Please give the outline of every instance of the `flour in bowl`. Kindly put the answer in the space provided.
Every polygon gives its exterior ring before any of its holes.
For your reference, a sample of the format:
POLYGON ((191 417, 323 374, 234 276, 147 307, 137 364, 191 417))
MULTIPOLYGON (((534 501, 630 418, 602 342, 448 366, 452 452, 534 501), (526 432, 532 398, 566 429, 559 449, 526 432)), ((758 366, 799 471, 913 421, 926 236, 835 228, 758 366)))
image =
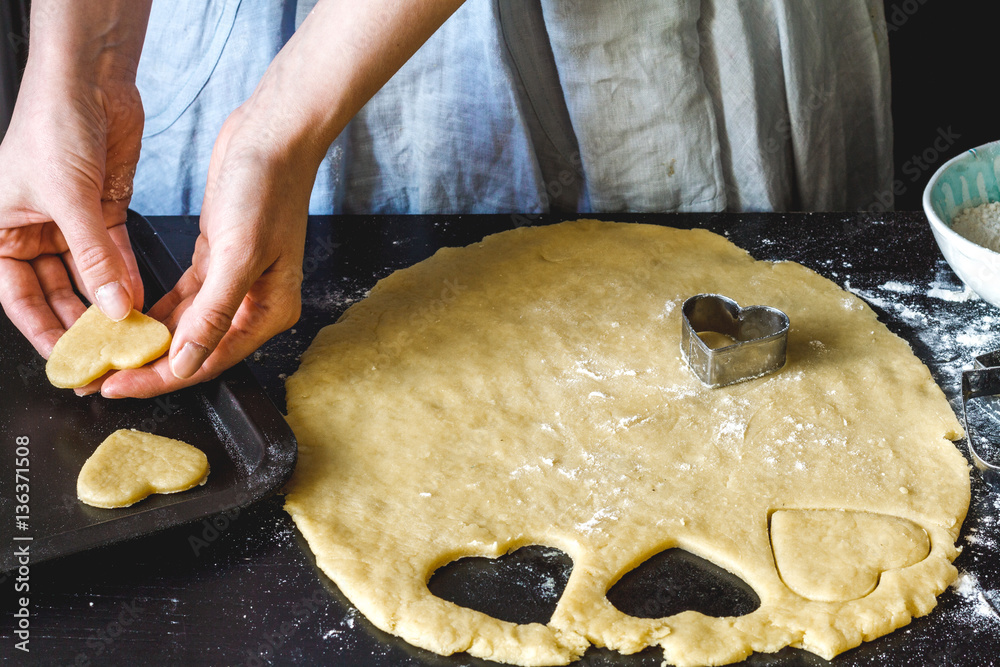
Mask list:
POLYGON ((955 216, 952 222, 952 229, 960 235, 977 244, 1000 253, 1000 203, 992 202, 963 210, 955 216))

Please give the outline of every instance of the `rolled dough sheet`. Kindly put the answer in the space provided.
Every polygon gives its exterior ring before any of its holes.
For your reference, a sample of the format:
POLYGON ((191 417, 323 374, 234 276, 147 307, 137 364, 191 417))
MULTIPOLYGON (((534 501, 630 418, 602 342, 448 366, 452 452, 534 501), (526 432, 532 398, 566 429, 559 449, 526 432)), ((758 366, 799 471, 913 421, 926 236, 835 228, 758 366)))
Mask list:
POLYGON ((82 466, 77 483, 78 498, 85 503, 98 508, 115 508, 128 507, 152 494, 181 492, 206 483, 209 473, 208 459, 202 451, 185 442, 132 429, 119 429, 106 438, 82 466))
POLYGON ((137 368, 160 357, 170 348, 171 336, 165 325, 133 309, 124 320, 114 321, 102 313, 96 305, 92 305, 57 341, 46 364, 46 376, 55 387, 72 388, 83 387, 113 369, 137 368))
POLYGON ((899 627, 934 608, 938 596, 955 577, 955 543, 970 500, 968 464, 952 443, 962 430, 942 392, 905 342, 887 330, 863 302, 800 264, 759 262, 725 239, 708 231, 589 221, 497 233, 467 248, 442 249, 430 259, 389 276, 316 337, 287 386, 289 419, 299 442, 299 463, 287 490, 286 506, 324 571, 375 626, 442 655, 458 652, 521 665, 566 664, 592 644, 630 653, 659 644, 669 664, 722 664, 792 645, 829 657, 899 627), (708 390, 688 369, 679 351, 681 303, 698 292, 781 308, 791 318, 787 365, 773 376, 708 390), (515 625, 437 598, 425 586, 436 569, 461 556, 497 556, 528 543, 560 548, 573 559, 573 572, 549 624, 515 625), (691 610, 661 619, 630 618, 611 605, 604 594, 619 578, 659 551, 678 546, 729 570, 754 587, 761 607, 742 617, 712 618, 691 610))

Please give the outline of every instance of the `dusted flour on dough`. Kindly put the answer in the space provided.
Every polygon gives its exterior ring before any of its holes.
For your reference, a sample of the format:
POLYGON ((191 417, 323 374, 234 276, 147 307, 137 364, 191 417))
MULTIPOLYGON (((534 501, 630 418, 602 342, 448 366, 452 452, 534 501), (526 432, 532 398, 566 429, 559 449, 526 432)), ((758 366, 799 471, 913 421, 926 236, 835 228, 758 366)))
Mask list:
POLYGON ((891 631, 934 608, 935 598, 955 577, 955 541, 969 504, 969 467, 951 442, 962 430, 942 393, 904 341, 888 331, 862 301, 799 264, 759 262, 717 234, 644 225, 582 221, 499 233, 467 248, 443 249, 424 262, 391 275, 318 335, 287 384, 288 419, 298 437, 300 462, 288 487, 286 505, 324 571, 375 626, 442 655, 457 652, 523 665, 566 664, 592 644, 630 653, 658 644, 671 664, 721 664, 791 645, 828 657, 891 631), (744 305, 764 304, 782 309, 791 318, 787 365, 772 376, 709 390, 687 368, 680 351, 680 303, 702 291, 724 294, 744 305), (515 625, 434 597, 425 586, 436 569, 461 556, 497 556, 528 543, 560 548, 574 560, 570 579, 549 624, 515 625), (658 620, 625 616, 604 595, 619 578, 655 553, 679 546, 736 574, 754 588, 762 605, 739 618, 713 618, 691 611, 658 620), (859 531, 880 538, 877 550, 859 531), (772 536, 771 518, 780 512, 781 519, 772 536), (822 566, 821 582, 808 576, 822 566))

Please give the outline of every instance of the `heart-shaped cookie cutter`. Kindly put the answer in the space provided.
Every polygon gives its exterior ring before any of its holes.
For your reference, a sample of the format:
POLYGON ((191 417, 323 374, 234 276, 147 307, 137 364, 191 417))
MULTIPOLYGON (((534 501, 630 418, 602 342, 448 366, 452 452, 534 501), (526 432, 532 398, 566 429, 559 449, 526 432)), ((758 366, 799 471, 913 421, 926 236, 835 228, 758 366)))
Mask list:
POLYGON ((682 324, 681 347, 688 364, 703 383, 714 388, 760 377, 780 369, 785 363, 787 342, 790 320, 784 312, 768 306, 755 306, 743 308, 734 300, 718 294, 700 294, 687 298, 682 307, 682 324), (735 343, 714 350, 697 334, 709 331, 729 336, 735 343))
POLYGON ((966 431, 967 446, 975 466, 980 470, 987 485, 994 490, 1000 491, 1000 466, 985 460, 976 443, 977 433, 970 423, 968 417, 968 402, 975 398, 1000 395, 1000 350, 976 357, 973 370, 963 371, 962 386, 963 415, 966 431))

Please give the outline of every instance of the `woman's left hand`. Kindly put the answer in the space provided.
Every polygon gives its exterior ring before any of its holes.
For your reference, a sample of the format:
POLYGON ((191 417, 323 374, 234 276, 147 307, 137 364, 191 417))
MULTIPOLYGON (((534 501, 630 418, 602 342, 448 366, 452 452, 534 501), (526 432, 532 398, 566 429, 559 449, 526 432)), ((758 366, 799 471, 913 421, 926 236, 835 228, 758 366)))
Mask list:
POLYGON ((463 0, 378 0, 362 3, 321 0, 273 61, 250 99, 228 118, 214 146, 193 264, 173 289, 149 313, 165 322, 174 334, 169 356, 141 369, 117 371, 99 386, 106 397, 149 397, 213 378, 254 351, 259 345, 298 320, 301 302, 300 290, 308 204, 315 176, 327 149, 358 110, 460 4, 463 0))
POLYGON ((318 162, 298 154, 293 144, 268 143, 269 130, 257 121, 249 102, 228 117, 214 146, 192 264, 171 291, 149 310, 149 315, 165 323, 174 335, 168 356, 140 369, 117 371, 98 385, 105 397, 151 397, 210 379, 244 359, 271 337, 295 324, 300 314, 302 266, 309 198, 318 162))

